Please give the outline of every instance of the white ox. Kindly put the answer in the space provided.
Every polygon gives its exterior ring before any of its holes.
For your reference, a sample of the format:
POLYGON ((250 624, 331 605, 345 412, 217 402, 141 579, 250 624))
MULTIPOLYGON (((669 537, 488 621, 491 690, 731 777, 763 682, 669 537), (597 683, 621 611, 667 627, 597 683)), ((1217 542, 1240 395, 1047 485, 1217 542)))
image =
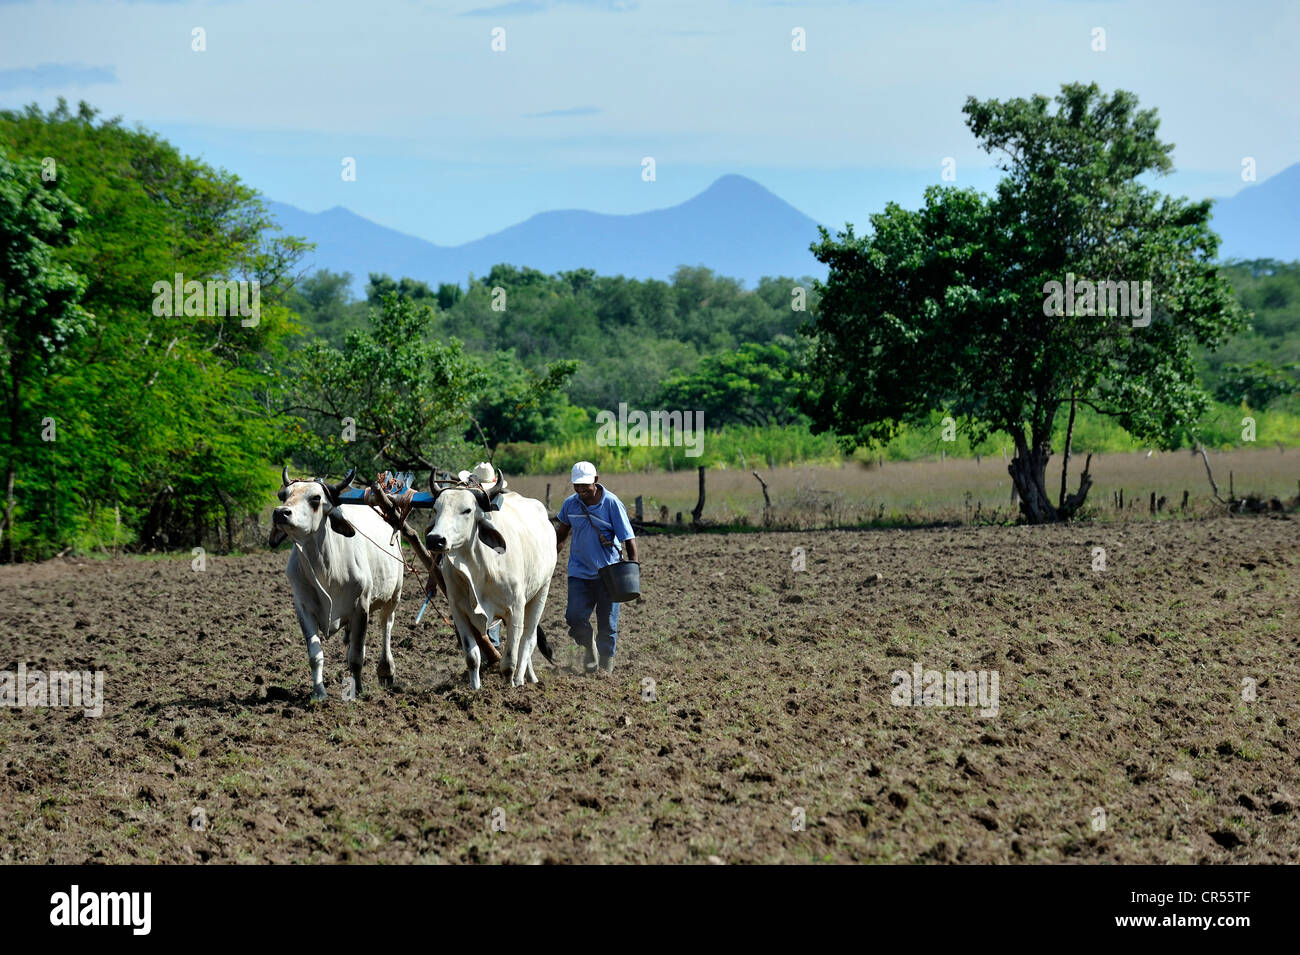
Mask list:
POLYGON ((467 666, 467 681, 475 691, 480 687, 480 651, 473 635, 484 633, 495 618, 504 621, 501 672, 515 686, 537 681, 531 657, 538 646, 549 660, 552 654, 540 626, 557 557, 556 534, 542 502, 503 490, 505 476, 500 474, 490 487, 462 483, 449 487, 430 481, 435 500, 434 520, 424 539, 431 552, 442 555, 440 567, 467 666))
POLYGON ((383 649, 377 668, 380 684, 391 687, 395 671, 390 644, 394 617, 401 596, 404 568, 399 545, 387 523, 367 505, 340 505, 339 496, 349 485, 355 469, 338 485, 331 486, 322 481, 290 481, 286 468, 282 473, 281 504, 273 510, 270 544, 274 547, 287 536, 295 545, 286 570, 292 588, 295 609, 306 643, 312 682, 312 700, 325 700, 323 639, 343 628, 347 661, 356 694, 361 695, 367 630, 372 618, 384 634, 383 649))

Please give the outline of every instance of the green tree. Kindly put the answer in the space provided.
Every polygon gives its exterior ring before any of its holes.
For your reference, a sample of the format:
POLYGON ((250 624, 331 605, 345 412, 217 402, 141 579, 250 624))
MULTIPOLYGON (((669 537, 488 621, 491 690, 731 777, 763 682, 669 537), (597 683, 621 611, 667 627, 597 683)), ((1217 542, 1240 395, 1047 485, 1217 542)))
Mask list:
POLYGON ((396 282, 388 275, 380 273, 370 273, 366 292, 368 304, 372 307, 382 307, 384 299, 390 293, 398 295, 398 297, 420 303, 432 304, 438 301, 438 295, 425 282, 405 277, 396 282))
POLYGON ((320 474, 340 472, 352 464, 362 469, 429 470, 465 456, 462 435, 475 402, 488 382, 483 371, 466 355, 458 339, 443 343, 433 339, 435 314, 432 308, 390 291, 372 314, 369 330, 351 332, 340 350, 318 339, 300 350, 288 379, 292 383, 290 400, 284 412, 303 416, 308 423, 296 436, 301 460, 320 474))
POLYGON ((1284 395, 1293 395, 1300 391, 1300 362, 1290 362, 1280 368, 1265 360, 1257 360, 1248 364, 1232 363, 1224 366, 1221 378, 1215 390, 1215 396, 1221 401, 1233 404, 1244 402, 1253 410, 1263 410, 1275 399, 1284 395))
POLYGON ((450 310, 463 297, 463 292, 459 285, 448 283, 440 283, 437 292, 437 298, 438 308, 443 311, 450 310))
POLYGON ((469 442, 477 441, 480 427, 490 447, 494 449, 505 443, 544 441, 553 436, 562 421, 569 417, 569 403, 562 389, 580 364, 574 360, 563 360, 549 364, 541 373, 532 371, 517 360, 512 351, 498 351, 482 362, 481 368, 489 385, 474 407, 475 428, 464 436, 469 442))
POLYGON ((1169 172, 1172 147, 1158 140, 1156 112, 1138 110, 1136 96, 1121 90, 1106 98, 1095 85, 1067 84, 1053 102, 1044 96, 1002 102, 966 100, 966 123, 986 151, 1000 151, 1005 175, 992 198, 950 187, 931 187, 919 212, 891 205, 871 218, 872 235, 859 238, 850 226, 834 240, 824 231, 812 250, 831 270, 820 292, 807 407, 816 428, 836 430, 846 448, 890 438, 902 421, 918 422, 933 409, 947 409, 978 442, 994 429, 1010 433, 1016 450, 1009 470, 1027 522, 1042 523, 1070 517, 1084 502, 1091 479, 1085 475, 1076 494, 1066 496, 1063 465, 1060 497, 1054 505, 1045 478, 1057 412, 1081 403, 1115 419, 1133 435, 1168 447, 1196 423, 1209 402, 1195 375, 1194 346, 1216 347, 1246 322, 1214 260, 1219 240, 1208 226, 1210 204, 1165 196, 1138 181, 1144 174, 1169 172), (1149 325, 1086 298, 1056 315, 1050 283, 1068 284, 1075 276, 1092 282, 1149 283, 1155 302, 1149 325))
POLYGON ((352 278, 350 273, 336 273, 326 269, 319 269, 314 274, 297 279, 286 299, 286 306, 300 318, 304 334, 321 336, 334 344, 341 344, 349 330, 364 327, 367 311, 365 303, 354 301, 350 289, 352 278))
POLYGON ((1300 262, 1282 263, 1272 259, 1229 263, 1224 269, 1242 305, 1252 313, 1250 330, 1234 337, 1214 353, 1202 351, 1200 358, 1204 383, 1221 399, 1236 405, 1249 390, 1255 391, 1250 403, 1253 408, 1261 393, 1248 387, 1245 375, 1281 382, 1276 375, 1266 370, 1274 368, 1284 371, 1300 359, 1300 262), (1245 371, 1253 367, 1254 373, 1245 371))
POLYGON ((76 243, 52 250, 52 262, 85 276, 86 334, 68 340, 62 356, 39 380, 28 404, 56 420, 58 440, 18 452, 17 481, 25 500, 49 503, 14 526, 25 554, 38 555, 105 542, 178 545, 198 543, 223 521, 264 504, 276 484, 266 458, 278 456, 285 440, 282 421, 268 406, 269 370, 283 360, 284 344, 294 328, 284 302, 302 242, 279 236, 258 195, 232 175, 185 156, 151 132, 125 127, 119 119, 103 120, 84 102, 74 113, 62 99, 48 114, 35 106, 0 113, 0 140, 11 154, 36 162, 48 157, 59 191, 86 210, 76 243), (241 280, 260 283, 260 313, 255 319, 205 305, 195 315, 160 308, 156 285, 170 286, 178 273, 184 281, 241 280))
POLYGON ((658 402, 664 408, 703 411, 706 425, 713 428, 729 425, 759 426, 792 424, 805 420, 798 409, 797 400, 804 378, 800 365, 803 354, 808 351, 807 344, 782 336, 770 344, 746 343, 736 350, 704 357, 695 372, 664 380, 658 402))
MULTIPOLYGON (((84 211, 60 191, 56 180, 44 181, 39 161, 12 161, 0 149, 0 374, 0 407, 8 424, 5 459, 5 507, 0 529, 8 562, 14 558, 15 484, 18 467, 37 443, 37 417, 30 400, 37 384, 65 356, 68 346, 85 331, 87 315, 78 303, 87 286, 83 277, 54 255, 54 250, 71 246, 84 211)), ((57 419, 53 436, 57 441, 57 419)))

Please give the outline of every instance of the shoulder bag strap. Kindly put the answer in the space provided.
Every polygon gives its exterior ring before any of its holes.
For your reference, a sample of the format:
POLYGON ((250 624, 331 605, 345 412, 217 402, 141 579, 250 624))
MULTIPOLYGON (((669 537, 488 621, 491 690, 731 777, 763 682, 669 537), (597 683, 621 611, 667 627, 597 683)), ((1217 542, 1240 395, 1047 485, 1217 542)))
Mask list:
POLYGON ((587 506, 582 502, 581 498, 577 498, 580 505, 586 514, 591 525, 596 532, 603 546, 608 547, 615 547, 616 545, 606 538, 594 521, 587 506))

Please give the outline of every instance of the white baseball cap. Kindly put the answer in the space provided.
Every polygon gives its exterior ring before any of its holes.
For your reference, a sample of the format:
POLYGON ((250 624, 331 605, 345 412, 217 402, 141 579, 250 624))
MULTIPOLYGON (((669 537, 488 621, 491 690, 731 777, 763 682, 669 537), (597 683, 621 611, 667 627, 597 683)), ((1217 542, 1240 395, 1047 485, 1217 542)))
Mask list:
POLYGON ((586 461, 579 461, 573 466, 571 474, 571 484, 590 484, 595 482, 597 475, 597 469, 593 463, 586 461))

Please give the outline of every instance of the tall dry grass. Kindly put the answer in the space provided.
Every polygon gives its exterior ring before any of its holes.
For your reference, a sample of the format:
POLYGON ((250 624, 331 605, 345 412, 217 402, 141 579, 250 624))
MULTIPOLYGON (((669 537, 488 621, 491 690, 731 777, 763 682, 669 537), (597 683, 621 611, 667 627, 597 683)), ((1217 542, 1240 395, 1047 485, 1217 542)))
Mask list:
MULTIPOLYGON (((852 461, 839 466, 802 466, 759 470, 773 501, 767 519, 776 527, 805 528, 880 523, 1013 520, 1018 512, 1011 502, 1011 483, 1001 456, 989 458, 888 462, 871 468, 852 461)), ((1149 519, 1150 493, 1167 499, 1159 518, 1175 515, 1200 516, 1223 510, 1213 499, 1201 457, 1185 451, 1148 454, 1141 452, 1093 456, 1091 467, 1093 483, 1084 517, 1100 520, 1149 519), (1123 489, 1125 508, 1122 514, 1114 507, 1114 495, 1123 489), (1183 490, 1190 492, 1187 512, 1181 510, 1183 490)), ((1210 453, 1211 466, 1223 497, 1228 497, 1230 472, 1237 497, 1252 493, 1289 500, 1296 498, 1300 484, 1300 450, 1279 451, 1275 448, 1210 453)), ((642 495, 646 519, 657 519, 665 506, 672 522, 679 510, 688 524, 697 494, 697 474, 691 471, 603 472, 600 480, 632 509, 636 496, 642 495)), ((765 518, 761 487, 750 472, 730 468, 707 470, 704 520, 716 523, 762 526, 765 518)), ((550 506, 553 513, 572 489, 565 474, 509 476, 512 489, 544 501, 547 483, 551 486, 550 506)), ((1061 458, 1057 454, 1048 467, 1048 483, 1054 500, 1059 489, 1061 458)), ((1070 491, 1075 490, 1085 456, 1077 455, 1070 461, 1070 491)))

